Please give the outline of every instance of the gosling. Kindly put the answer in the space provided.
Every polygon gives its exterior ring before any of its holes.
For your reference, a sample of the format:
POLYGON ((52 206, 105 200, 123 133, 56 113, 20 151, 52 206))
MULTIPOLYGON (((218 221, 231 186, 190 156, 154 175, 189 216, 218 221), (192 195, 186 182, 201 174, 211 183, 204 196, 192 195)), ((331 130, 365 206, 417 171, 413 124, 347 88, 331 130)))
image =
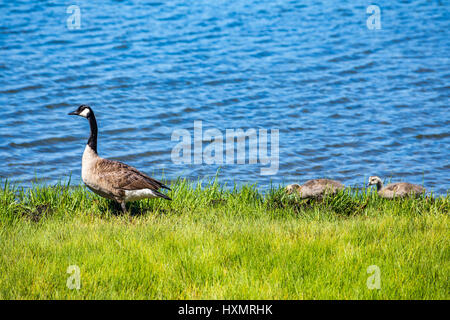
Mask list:
POLYGON ((384 187, 381 179, 377 176, 371 176, 368 183, 367 187, 373 185, 377 185, 377 192, 379 196, 388 199, 411 197, 416 197, 422 195, 427 191, 422 186, 405 182, 392 183, 384 187))

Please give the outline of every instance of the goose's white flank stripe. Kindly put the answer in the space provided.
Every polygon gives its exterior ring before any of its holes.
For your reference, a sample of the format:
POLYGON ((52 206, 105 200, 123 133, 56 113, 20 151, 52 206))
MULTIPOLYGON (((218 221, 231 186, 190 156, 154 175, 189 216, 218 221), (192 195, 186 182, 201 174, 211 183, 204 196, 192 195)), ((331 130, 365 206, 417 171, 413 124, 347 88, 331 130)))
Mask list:
POLYGON ((140 200, 148 198, 154 198, 159 197, 153 190, 149 189, 142 189, 140 190, 126 190, 125 193, 125 201, 127 202, 140 200))

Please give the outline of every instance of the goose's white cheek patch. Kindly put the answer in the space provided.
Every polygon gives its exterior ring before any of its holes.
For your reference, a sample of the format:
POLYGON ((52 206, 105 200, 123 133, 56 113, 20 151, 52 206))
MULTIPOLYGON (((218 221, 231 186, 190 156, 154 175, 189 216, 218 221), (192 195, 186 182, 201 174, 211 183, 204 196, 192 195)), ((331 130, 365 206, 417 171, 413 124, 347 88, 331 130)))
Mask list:
POLYGON ((87 118, 90 112, 89 109, 84 109, 79 115, 83 117, 87 118))

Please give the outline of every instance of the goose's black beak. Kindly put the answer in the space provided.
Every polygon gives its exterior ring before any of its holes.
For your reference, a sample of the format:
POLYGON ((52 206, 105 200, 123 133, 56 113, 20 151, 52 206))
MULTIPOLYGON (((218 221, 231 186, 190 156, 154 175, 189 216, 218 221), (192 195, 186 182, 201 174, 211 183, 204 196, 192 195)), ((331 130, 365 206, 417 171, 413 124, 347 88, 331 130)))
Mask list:
POLYGON ((79 115, 77 111, 77 110, 74 111, 69 113, 68 115, 79 115))

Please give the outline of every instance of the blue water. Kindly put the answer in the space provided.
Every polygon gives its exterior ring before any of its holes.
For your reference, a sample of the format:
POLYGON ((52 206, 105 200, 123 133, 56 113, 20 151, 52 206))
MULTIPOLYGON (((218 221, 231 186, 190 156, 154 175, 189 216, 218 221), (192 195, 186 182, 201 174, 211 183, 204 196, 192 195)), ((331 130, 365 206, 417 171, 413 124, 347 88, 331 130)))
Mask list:
POLYGON ((65 2, 2 1, 0 8, 0 176, 27 184, 36 177, 52 183, 72 175, 72 182, 80 181, 81 156, 89 133, 87 120, 66 115, 81 104, 89 104, 95 110, 100 129, 99 152, 101 156, 126 162, 157 178, 174 179, 179 176, 194 179, 214 176, 218 168, 222 182, 255 183, 264 188, 271 183, 302 182, 311 178, 328 177, 337 179, 349 185, 362 185, 370 175, 422 184, 438 193, 446 193, 450 186, 450 120, 449 105, 450 83, 450 1, 392 1, 378 4, 381 10, 381 30, 371 30, 366 26, 368 1, 279 1, 273 0, 213 1, 103 1, 102 5, 92 1, 65 2), (225 129, 279 129, 279 169, 274 175, 261 175, 262 164, 174 164, 170 154, 178 142, 170 140, 174 130, 186 129, 193 135, 194 120, 202 121, 204 131, 214 127, 225 135, 225 129), (68 30, 66 8, 72 4, 78 5, 81 11, 80 29, 68 30))

